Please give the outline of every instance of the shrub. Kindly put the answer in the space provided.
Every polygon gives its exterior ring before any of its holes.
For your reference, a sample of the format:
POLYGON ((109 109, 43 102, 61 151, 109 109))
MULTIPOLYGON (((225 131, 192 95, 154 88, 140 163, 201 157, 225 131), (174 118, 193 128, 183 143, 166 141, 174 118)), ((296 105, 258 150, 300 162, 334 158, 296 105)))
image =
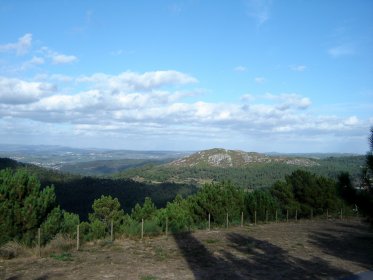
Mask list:
POLYGON ((63 211, 63 222, 61 230, 61 232, 71 238, 75 238, 76 236, 77 225, 80 223, 79 215, 72 213, 68 213, 70 212, 63 211))
POLYGON ((268 190, 260 189, 254 191, 247 194, 245 198, 245 202, 247 209, 248 214, 253 218, 255 214, 255 210, 257 213, 257 220, 259 221, 260 220, 264 221, 266 218, 266 212, 267 210, 268 215, 273 214, 279 207, 277 200, 274 198, 268 190))
POLYGON ((194 195, 187 198, 194 223, 199 224, 206 221, 209 212, 211 216, 211 222, 214 222, 218 224, 224 224, 225 222, 227 212, 232 219, 239 219, 241 213, 244 209, 244 193, 242 189, 236 187, 229 182, 224 182, 216 184, 214 183, 205 185, 194 195))
POLYGON ((137 203, 133 209, 132 210, 131 214, 131 218, 139 222, 143 219, 145 220, 152 219, 155 214, 157 210, 155 206, 150 197, 146 197, 142 206, 141 206, 137 203))
POLYGON ((64 219, 62 209, 61 211, 60 207, 55 207, 49 214, 46 219, 41 226, 41 244, 45 244, 49 241, 54 238, 57 233, 61 230, 64 219))
POLYGON ((104 223, 99 220, 96 219, 92 221, 90 225, 91 233, 92 238, 95 239, 100 239, 105 237, 106 235, 106 231, 107 227, 105 223, 104 223))

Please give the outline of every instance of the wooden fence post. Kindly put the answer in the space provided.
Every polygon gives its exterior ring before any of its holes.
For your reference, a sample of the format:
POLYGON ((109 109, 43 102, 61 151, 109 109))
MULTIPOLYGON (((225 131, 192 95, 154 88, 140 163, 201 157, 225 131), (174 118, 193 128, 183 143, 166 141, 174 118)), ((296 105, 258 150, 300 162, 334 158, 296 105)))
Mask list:
POLYGON ((41 257, 41 228, 38 228, 38 256, 41 257))
POLYGON ((343 211, 341 207, 340 214, 340 218, 342 221, 343 217, 343 212, 341 211, 343 211))
POLYGON ((255 209, 254 214, 254 223, 256 226, 257 222, 257 212, 255 209))
POLYGON ((310 218, 312 221, 313 217, 313 209, 311 209, 311 214, 310 218))
POLYGON ((168 236, 168 217, 166 217, 166 233, 165 231, 166 235, 166 239, 168 236))
POLYGON ((209 212, 208 217, 208 231, 210 231, 211 227, 210 229, 211 223, 211 216, 209 212))
POLYGON ((113 220, 111 220, 111 226, 110 230, 111 236, 111 241, 112 243, 114 239, 113 232, 113 220))
POLYGON ((286 222, 288 222, 289 210, 287 208, 286 218, 286 222))
POLYGON ((241 227, 243 227, 243 212, 241 212, 241 227))
POLYGON ((268 210, 265 211, 266 219, 266 223, 268 223, 268 210))
POLYGON ((278 221, 278 212, 276 208, 275 215, 275 220, 277 224, 278 221))
POLYGON ((77 240, 76 247, 77 251, 79 251, 80 243, 80 224, 78 224, 77 227, 77 240))
POLYGON ((297 210, 296 208, 295 216, 295 220, 297 223, 297 213, 298 215, 297 210))
POLYGON ((141 239, 143 239, 144 233, 144 219, 142 219, 141 226, 141 239))
POLYGON ((226 218, 226 228, 230 227, 229 226, 229 215, 227 211, 226 218))
POLYGON ((327 208, 326 215, 327 221, 329 218, 328 209, 327 208))

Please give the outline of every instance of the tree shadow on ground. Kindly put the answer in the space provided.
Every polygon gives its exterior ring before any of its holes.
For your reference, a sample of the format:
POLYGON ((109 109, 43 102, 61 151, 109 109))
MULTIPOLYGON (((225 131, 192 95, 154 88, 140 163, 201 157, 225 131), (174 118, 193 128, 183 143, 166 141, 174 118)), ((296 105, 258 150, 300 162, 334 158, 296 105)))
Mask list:
POLYGON ((369 225, 362 224, 358 225, 354 224, 350 225, 343 223, 337 223, 339 229, 329 229, 326 231, 314 231, 309 234, 310 243, 318 247, 326 254, 334 256, 345 260, 354 262, 365 268, 369 269, 373 269, 373 231, 369 229, 369 225))
MULTIPOLYGON (((53 276, 60 276, 60 274, 50 275, 48 273, 32 279, 37 280, 47 280, 51 278, 53 278, 53 276)), ((22 274, 18 275, 16 275, 6 278, 6 277, 3 279, 8 280, 18 280, 25 279, 25 275, 21 275, 22 274)), ((2 279, 1 277, 0 279, 2 279)))
POLYGON ((337 268, 330 265, 324 260, 319 258, 313 258, 309 260, 300 259, 290 255, 287 251, 266 241, 256 239, 251 237, 236 233, 229 233, 225 235, 228 243, 228 248, 211 253, 201 242, 190 233, 182 233, 174 236, 176 242, 194 275, 195 279, 199 280, 206 279, 255 279, 259 280, 264 279, 324 279, 346 277, 352 274, 341 268, 337 268))

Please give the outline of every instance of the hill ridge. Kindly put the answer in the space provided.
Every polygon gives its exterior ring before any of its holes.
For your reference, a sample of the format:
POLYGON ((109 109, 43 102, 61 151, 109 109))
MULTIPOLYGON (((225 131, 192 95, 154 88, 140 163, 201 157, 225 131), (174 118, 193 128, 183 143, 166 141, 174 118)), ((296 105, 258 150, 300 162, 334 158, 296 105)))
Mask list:
POLYGON ((240 150, 232 150, 220 148, 212 148, 214 149, 203 150, 165 164, 166 166, 177 167, 191 167, 198 166, 221 167, 225 168, 246 166, 255 163, 282 163, 290 165, 305 166, 307 167, 312 166, 319 165, 319 163, 313 159, 301 157, 268 156, 267 155, 255 152, 247 152, 240 150))

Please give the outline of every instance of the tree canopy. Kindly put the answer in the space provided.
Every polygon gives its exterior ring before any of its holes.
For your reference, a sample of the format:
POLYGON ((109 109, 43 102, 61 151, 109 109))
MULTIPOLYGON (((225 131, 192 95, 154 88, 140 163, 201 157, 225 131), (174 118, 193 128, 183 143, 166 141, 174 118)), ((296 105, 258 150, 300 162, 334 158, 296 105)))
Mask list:
POLYGON ((47 218, 50 213, 56 206, 56 198, 53 186, 40 189, 40 183, 35 176, 30 175, 24 170, 13 171, 9 169, 0 170, 0 244, 8 241, 14 239, 30 244, 34 238, 38 228, 47 218))

